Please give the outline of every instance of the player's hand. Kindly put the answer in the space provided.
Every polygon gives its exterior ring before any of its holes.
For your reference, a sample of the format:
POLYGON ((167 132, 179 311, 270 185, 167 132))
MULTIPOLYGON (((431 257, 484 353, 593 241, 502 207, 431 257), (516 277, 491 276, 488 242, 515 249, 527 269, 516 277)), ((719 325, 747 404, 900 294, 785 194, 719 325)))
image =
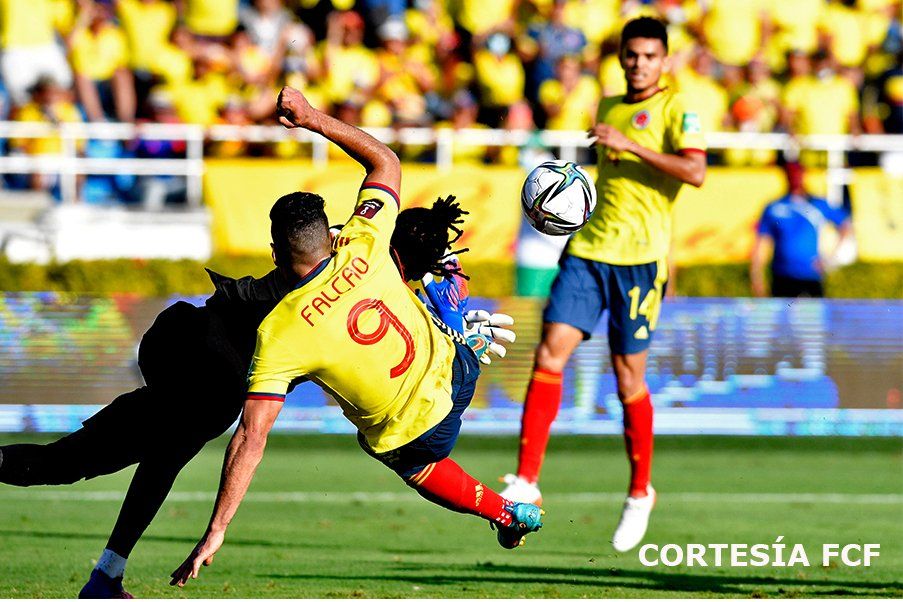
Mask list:
POLYGON ((277 115, 281 124, 288 128, 305 127, 316 111, 309 103, 303 94, 299 90, 286 86, 280 91, 277 100, 277 115))
POLYGON ((612 126, 604 123, 597 123, 587 132, 592 141, 591 146, 601 145, 617 152, 629 151, 632 147, 634 142, 620 131, 612 126))
POLYGON ((515 320, 510 315, 499 313, 491 314, 485 310, 474 310, 468 312, 464 315, 465 323, 465 336, 480 335, 486 337, 488 344, 486 352, 478 356, 481 363, 488 365, 492 363, 491 354, 503 359, 506 355, 507 350, 503 343, 513 343, 516 339, 515 331, 505 327, 513 326, 515 320))
POLYGON ((212 564, 215 554, 220 548, 224 541, 225 531, 214 531, 208 530, 204 537, 202 538, 188 557, 171 575, 172 579, 170 585, 182 587, 186 584, 189 578, 197 579, 201 566, 208 566, 212 564))

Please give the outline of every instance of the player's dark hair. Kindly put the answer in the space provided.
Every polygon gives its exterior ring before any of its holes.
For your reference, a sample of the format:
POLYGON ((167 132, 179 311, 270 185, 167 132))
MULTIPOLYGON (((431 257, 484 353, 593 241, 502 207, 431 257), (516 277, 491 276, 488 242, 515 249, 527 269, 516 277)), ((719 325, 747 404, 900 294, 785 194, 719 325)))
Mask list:
POLYGON ((449 248, 464 234, 460 226, 463 222, 462 217, 469 213, 460 207, 454 196, 450 195, 444 199, 440 198, 429 208, 409 208, 399 214, 391 240, 393 255, 406 280, 419 280, 428 273, 448 278, 455 275, 470 279, 457 267, 445 262, 452 253, 459 254, 468 251, 466 248, 450 252, 449 248))
POLYGON ((291 267, 293 258, 320 251, 324 247, 329 247, 328 222, 324 207, 324 199, 319 195, 308 192, 293 192, 278 199, 270 210, 271 233, 277 264, 281 267, 291 267))
POLYGON ((624 27, 622 31, 620 44, 622 48, 630 40, 636 38, 643 38, 658 39, 662 42, 666 55, 668 51, 668 35, 665 23, 660 20, 650 17, 639 17, 628 22, 624 27))

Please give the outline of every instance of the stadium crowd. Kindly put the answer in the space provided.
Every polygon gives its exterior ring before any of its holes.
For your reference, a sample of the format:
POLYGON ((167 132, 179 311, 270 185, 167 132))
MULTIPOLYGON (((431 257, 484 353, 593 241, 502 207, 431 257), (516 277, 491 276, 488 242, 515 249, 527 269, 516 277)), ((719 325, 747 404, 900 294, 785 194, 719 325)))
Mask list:
MULTIPOLYGON (((115 121, 242 125, 275 123, 273 97, 282 84, 303 89, 313 104, 347 122, 367 127, 483 128, 585 130, 592 125, 599 97, 624 93, 625 80, 617 59, 618 33, 626 20, 646 14, 667 22, 673 60, 667 83, 678 88, 699 111, 704 131, 789 132, 796 134, 903 133, 901 2, 897 0, 575 0, 13 0, 0 0, 0 71, 5 117, 28 122, 115 121)), ((294 141, 267 145, 230 141, 208 144, 207 155, 222 157, 256 155, 295 156, 306 151, 294 141)), ((119 150, 108 144, 88 144, 84 152, 92 156, 179 156, 185 149, 178 143, 138 141, 119 150)), ((455 145, 454 161, 517 164, 517 150, 455 145)), ((58 154, 59 139, 10 140, 11 151, 26 154, 58 154)), ((774 151, 729 151, 722 159, 730 165, 773 163, 774 151)), ((398 149, 405 160, 430 160, 434 151, 421 145, 398 149)), ((43 176, 33 176, 29 186, 40 187, 43 176)))

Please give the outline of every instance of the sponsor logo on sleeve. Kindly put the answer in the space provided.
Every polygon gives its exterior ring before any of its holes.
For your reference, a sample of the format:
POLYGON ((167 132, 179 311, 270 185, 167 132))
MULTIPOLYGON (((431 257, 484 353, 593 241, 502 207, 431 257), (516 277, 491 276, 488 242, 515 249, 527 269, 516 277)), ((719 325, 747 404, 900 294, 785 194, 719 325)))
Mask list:
POLYGON ((682 124, 681 128, 683 133, 699 133, 702 131, 698 114, 694 112, 685 112, 682 116, 682 124))
POLYGON ((360 202, 354 213, 355 216, 360 216, 369 219, 373 219, 382 208, 384 204, 382 201, 375 199, 368 199, 360 202))

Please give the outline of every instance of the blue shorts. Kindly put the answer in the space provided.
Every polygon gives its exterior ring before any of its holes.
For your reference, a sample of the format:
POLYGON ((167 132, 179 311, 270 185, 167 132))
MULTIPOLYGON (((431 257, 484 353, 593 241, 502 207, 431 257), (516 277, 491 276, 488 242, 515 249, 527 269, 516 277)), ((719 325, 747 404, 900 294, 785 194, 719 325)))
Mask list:
POLYGON ((553 284, 543 318, 545 323, 565 323, 583 331, 584 340, 589 339, 604 310, 609 309, 608 336, 611 352, 618 354, 635 354, 647 350, 656 326, 667 279, 666 261, 635 265, 615 265, 576 257, 564 253, 560 263, 560 271, 553 284))
POLYGON ((372 450, 361 433, 358 433, 358 442, 367 453, 380 461, 405 479, 415 475, 428 465, 448 457, 455 445, 462 423, 461 416, 472 400, 480 370, 480 365, 476 356, 470 348, 463 344, 456 342, 456 354, 453 361, 452 382, 452 408, 448 415, 437 425, 410 442, 394 450, 378 454, 372 450))

